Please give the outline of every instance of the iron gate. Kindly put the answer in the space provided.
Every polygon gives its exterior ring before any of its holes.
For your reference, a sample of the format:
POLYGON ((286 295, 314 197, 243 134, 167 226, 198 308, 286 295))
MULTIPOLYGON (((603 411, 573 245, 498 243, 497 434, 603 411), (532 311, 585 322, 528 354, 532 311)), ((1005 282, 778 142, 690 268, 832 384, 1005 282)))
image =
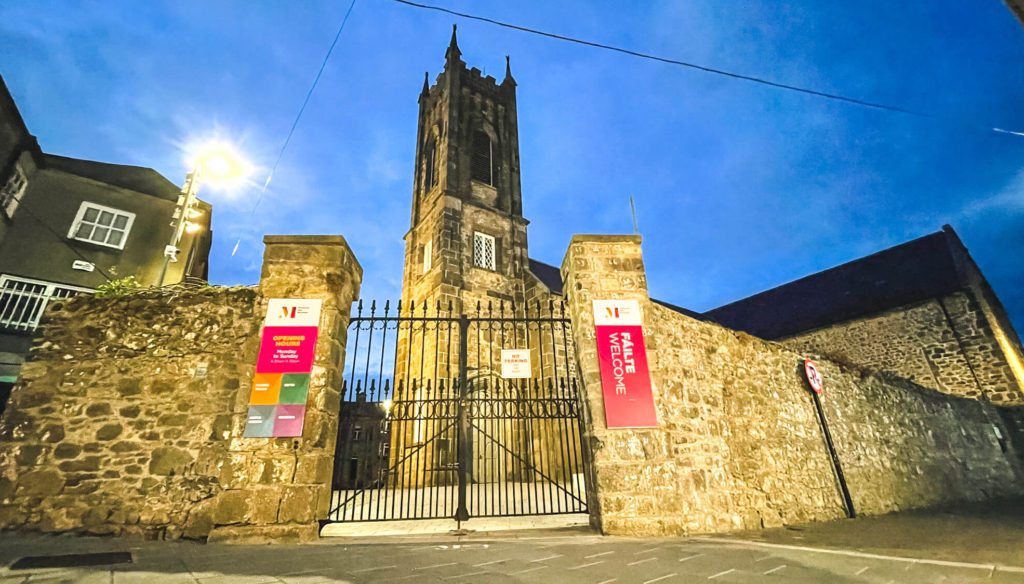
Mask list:
POLYGON ((340 408, 330 521, 350 521, 445 518, 463 521, 470 518, 587 512, 576 358, 569 323, 562 304, 533 304, 525 309, 503 303, 478 305, 471 316, 437 305, 384 305, 382 315, 372 302, 367 316, 361 300, 350 324, 346 375, 340 408), (502 349, 528 350, 531 373, 530 379, 503 379, 500 372, 502 349))

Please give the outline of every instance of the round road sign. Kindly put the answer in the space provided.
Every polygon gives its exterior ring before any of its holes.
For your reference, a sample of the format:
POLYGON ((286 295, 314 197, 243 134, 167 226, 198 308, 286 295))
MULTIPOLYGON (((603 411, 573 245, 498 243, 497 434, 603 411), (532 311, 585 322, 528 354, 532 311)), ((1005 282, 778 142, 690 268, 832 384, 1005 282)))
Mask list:
POLYGON ((808 381, 813 391, 818 394, 821 394, 823 390, 823 378, 815 363, 809 359, 805 359, 804 364, 805 373, 808 381))

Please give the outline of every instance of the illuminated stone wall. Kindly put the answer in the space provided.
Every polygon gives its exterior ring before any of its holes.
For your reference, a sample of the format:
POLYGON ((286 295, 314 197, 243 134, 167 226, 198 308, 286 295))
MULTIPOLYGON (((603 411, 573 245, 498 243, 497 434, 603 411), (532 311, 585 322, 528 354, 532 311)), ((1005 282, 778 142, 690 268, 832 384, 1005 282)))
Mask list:
POLYGON ((116 298, 79 297, 51 304, 41 335, 0 423, 0 528, 50 531, 81 531, 99 534, 135 534, 153 538, 186 537, 236 541, 291 541, 317 538, 318 519, 327 517, 349 305, 360 289, 361 269, 341 236, 268 236, 261 282, 259 288, 152 289, 116 298), (323 304, 302 438, 242 438, 267 298, 320 298, 323 304))
POLYGON ((1024 405, 1024 393, 1014 373, 1012 362, 1020 363, 1020 349, 1001 328, 994 318, 990 319, 974 290, 967 289, 962 291, 914 305, 800 334, 781 341, 794 350, 828 357, 839 362, 893 373, 942 392, 983 399, 1002 405, 1024 405))
MULTIPOLYGON (((562 265, 562 273, 582 370, 586 416, 584 446, 591 458, 590 501, 593 521, 607 534, 660 536, 752 529, 845 517, 844 504, 812 398, 802 374, 803 355, 787 347, 691 318, 649 301, 639 236, 574 236, 562 265), (635 299, 640 303, 659 427, 652 429, 610 429, 606 428, 592 309, 593 299, 635 299)), ((993 407, 982 402, 936 392, 900 378, 819 361, 827 385, 822 402, 857 514, 868 514, 1017 494, 1024 491, 1019 464, 1006 438, 1008 432, 993 407)))

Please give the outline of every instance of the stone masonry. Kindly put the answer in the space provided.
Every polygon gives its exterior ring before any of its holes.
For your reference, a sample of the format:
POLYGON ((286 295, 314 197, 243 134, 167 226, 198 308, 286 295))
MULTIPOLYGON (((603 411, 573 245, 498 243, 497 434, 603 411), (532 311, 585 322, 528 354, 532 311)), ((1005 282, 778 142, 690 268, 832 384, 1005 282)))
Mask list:
POLYGON ((516 84, 508 67, 501 83, 463 62, 454 29, 445 57, 445 66, 432 86, 427 77, 420 95, 411 224, 407 234, 402 297, 408 302, 440 304, 443 310, 451 304, 456 313, 474 311, 478 302, 485 310, 488 302, 524 303, 524 275, 528 270, 526 222, 522 215, 516 104, 516 84), (493 268, 474 261, 474 233, 493 238, 493 268))
POLYGON ((987 400, 997 404, 1010 405, 1024 405, 1024 393, 1015 379, 1012 367, 1008 361, 1020 353, 1009 342, 1004 350, 985 312, 974 290, 966 289, 940 298, 800 334, 781 341, 794 350, 825 356, 841 363, 850 363, 882 371, 888 371, 924 386, 948 393, 987 400))
POLYGON ((262 279, 259 288, 151 289, 116 298, 79 297, 51 304, 42 333, 0 423, 0 528, 143 535, 152 538, 192 537, 231 541, 304 541, 317 537, 317 519, 327 517, 345 341, 350 304, 358 293, 362 271, 342 237, 267 236, 262 279), (267 298, 320 298, 324 302, 302 438, 242 439, 265 306, 267 298))
MULTIPOLYGON (((591 454, 590 500, 593 520, 606 534, 661 535, 704 533, 774 526, 843 517, 847 514, 811 395, 802 374, 803 356, 785 347, 674 312, 648 300, 639 236, 574 236, 562 265, 562 274, 583 376, 583 401, 587 416, 584 449, 591 454), (656 429, 610 430, 605 427, 592 309, 593 299, 637 299, 640 303, 659 425, 656 429)), ((1022 493, 1022 484, 1016 458, 997 434, 1007 432, 992 407, 978 401, 945 395, 900 379, 819 361, 827 387, 821 399, 857 513, 872 513, 1022 493)))

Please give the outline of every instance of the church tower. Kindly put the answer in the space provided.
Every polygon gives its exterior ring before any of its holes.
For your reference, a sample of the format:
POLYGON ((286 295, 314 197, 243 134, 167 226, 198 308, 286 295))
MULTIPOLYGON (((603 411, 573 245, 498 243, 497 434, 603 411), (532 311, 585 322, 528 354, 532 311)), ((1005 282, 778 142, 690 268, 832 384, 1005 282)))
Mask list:
POLYGON ((505 76, 501 83, 462 62, 454 26, 450 44, 446 52, 444 69, 431 86, 428 72, 420 95, 411 223, 406 242, 403 288, 403 302, 429 303, 431 311, 439 300, 446 311, 450 301, 455 314, 475 312, 478 301, 485 310, 489 300, 497 311, 498 302, 522 304, 524 300, 524 274, 528 269, 526 221, 522 216, 516 104, 516 83, 511 74, 507 56, 505 76))

